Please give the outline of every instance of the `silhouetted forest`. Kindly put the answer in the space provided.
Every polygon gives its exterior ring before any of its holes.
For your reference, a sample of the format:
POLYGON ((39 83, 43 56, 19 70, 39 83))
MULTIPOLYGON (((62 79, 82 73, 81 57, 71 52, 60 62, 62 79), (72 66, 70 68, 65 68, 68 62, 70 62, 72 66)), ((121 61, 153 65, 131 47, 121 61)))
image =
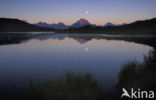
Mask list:
POLYGON ((36 26, 32 24, 27 23, 27 22, 19 20, 20 19, 14 19, 4 18, 0 18, 0 32, 25 32, 40 31, 54 31, 54 29, 50 28, 45 28, 36 26))
POLYGON ((57 30, 57 32, 62 33, 60 32, 65 33, 63 32, 70 33, 68 32, 73 33, 98 33, 113 34, 155 34, 156 32, 156 18, 151 19, 142 21, 137 21, 130 24, 115 26, 110 26, 104 27, 100 26, 94 27, 90 25, 78 28, 71 28, 63 30, 57 30))
POLYGON ((35 25, 27 23, 27 22, 16 19, 2 18, 0 18, 0 32, 21 32, 44 31, 56 31, 58 33, 79 33, 83 34, 87 33, 98 34, 102 33, 103 34, 155 34, 156 32, 156 18, 151 19, 147 20, 132 22, 134 23, 129 24, 114 26, 109 26, 105 27, 101 26, 92 26, 90 25, 78 28, 71 28, 62 30, 56 29, 51 28, 39 27, 35 25))

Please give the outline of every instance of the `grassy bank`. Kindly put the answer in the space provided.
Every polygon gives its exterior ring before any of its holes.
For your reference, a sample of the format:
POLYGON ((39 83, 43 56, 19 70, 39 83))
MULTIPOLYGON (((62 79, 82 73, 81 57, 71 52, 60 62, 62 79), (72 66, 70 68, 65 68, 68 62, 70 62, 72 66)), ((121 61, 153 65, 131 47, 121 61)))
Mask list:
POLYGON ((139 88, 143 90, 154 90, 156 86, 156 60, 156 53, 155 48, 154 50, 149 52, 149 55, 148 55, 144 57, 144 61, 143 63, 139 63, 135 61, 129 62, 123 65, 120 71, 119 76, 119 81, 115 88, 114 86, 114 91, 106 90, 102 90, 98 84, 97 80, 93 79, 91 75, 89 74, 78 74, 68 73, 64 76, 59 79, 55 80, 46 81, 35 86, 31 86, 30 91, 26 94, 19 100, 121 100, 122 88, 127 88, 125 89, 129 91, 130 88, 134 88, 138 89, 139 88))
POLYGON ((121 88, 123 87, 128 88, 132 88, 132 87, 147 89, 152 89, 156 87, 156 76, 155 78, 156 74, 156 52, 154 51, 150 51, 148 56, 145 56, 144 59, 144 63, 139 64, 138 62, 132 61, 134 62, 129 62, 126 64, 124 64, 119 74, 119 80, 118 87, 121 88))
POLYGON ((69 73, 67 74, 61 78, 56 80, 43 82, 44 83, 39 84, 36 86, 30 89, 29 93, 23 96, 22 99, 23 100, 104 100, 106 98, 111 98, 111 92, 107 91, 103 92, 99 86, 96 80, 91 77, 91 75, 87 74, 77 74, 69 73))

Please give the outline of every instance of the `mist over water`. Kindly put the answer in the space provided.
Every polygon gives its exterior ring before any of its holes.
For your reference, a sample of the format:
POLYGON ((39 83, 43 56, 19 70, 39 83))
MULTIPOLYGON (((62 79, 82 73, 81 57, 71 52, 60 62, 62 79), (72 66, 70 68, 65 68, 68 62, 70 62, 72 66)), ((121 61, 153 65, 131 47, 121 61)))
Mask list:
POLYGON ((98 80, 100 85, 105 88, 111 88, 117 83, 118 79, 118 74, 122 65, 123 64, 129 61, 135 60, 141 63, 143 60, 144 55, 148 53, 152 48, 152 47, 145 45, 133 42, 129 42, 122 40, 112 40, 104 39, 102 35, 71 35, 63 34, 59 35, 57 34, 55 35, 48 35, 40 36, 21 42, 17 44, 0 45, 0 80, 1 78, 0 85, 0 92, 6 93, 21 93, 28 90, 30 86, 30 81, 33 81, 35 83, 41 82, 47 80, 53 80, 58 78, 68 72, 77 73, 88 73, 92 75, 94 79, 98 80))

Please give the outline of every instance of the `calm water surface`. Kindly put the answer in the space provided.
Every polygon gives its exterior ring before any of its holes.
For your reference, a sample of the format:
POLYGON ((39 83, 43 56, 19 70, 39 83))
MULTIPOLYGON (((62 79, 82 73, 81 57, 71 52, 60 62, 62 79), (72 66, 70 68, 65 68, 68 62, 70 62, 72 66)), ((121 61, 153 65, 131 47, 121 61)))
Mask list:
POLYGON ((14 92, 15 93, 20 93, 28 89, 31 80, 34 82, 41 82, 45 80, 57 79, 64 74, 68 72, 79 73, 79 72, 84 73, 89 73, 96 79, 106 88, 110 88, 117 83, 118 74, 122 65, 123 64, 129 61, 135 60, 139 62, 143 62, 143 56, 149 52, 152 48, 152 47, 145 45, 133 42, 129 42, 122 40, 110 40, 102 38, 96 36, 88 35, 69 35, 63 34, 59 35, 55 34, 55 35, 40 36, 38 37, 23 41, 17 44, 15 42, 14 44, 0 45, 0 92, 6 95, 10 92, 10 93, 14 92), (93 38, 87 38, 91 36, 93 38))

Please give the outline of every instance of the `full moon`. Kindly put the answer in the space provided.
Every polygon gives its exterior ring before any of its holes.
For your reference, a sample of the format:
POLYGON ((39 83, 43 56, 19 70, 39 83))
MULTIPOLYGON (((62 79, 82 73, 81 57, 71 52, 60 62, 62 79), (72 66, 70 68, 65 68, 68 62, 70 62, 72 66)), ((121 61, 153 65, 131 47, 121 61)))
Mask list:
POLYGON ((87 11, 84 13, 88 14, 90 12, 87 11))

